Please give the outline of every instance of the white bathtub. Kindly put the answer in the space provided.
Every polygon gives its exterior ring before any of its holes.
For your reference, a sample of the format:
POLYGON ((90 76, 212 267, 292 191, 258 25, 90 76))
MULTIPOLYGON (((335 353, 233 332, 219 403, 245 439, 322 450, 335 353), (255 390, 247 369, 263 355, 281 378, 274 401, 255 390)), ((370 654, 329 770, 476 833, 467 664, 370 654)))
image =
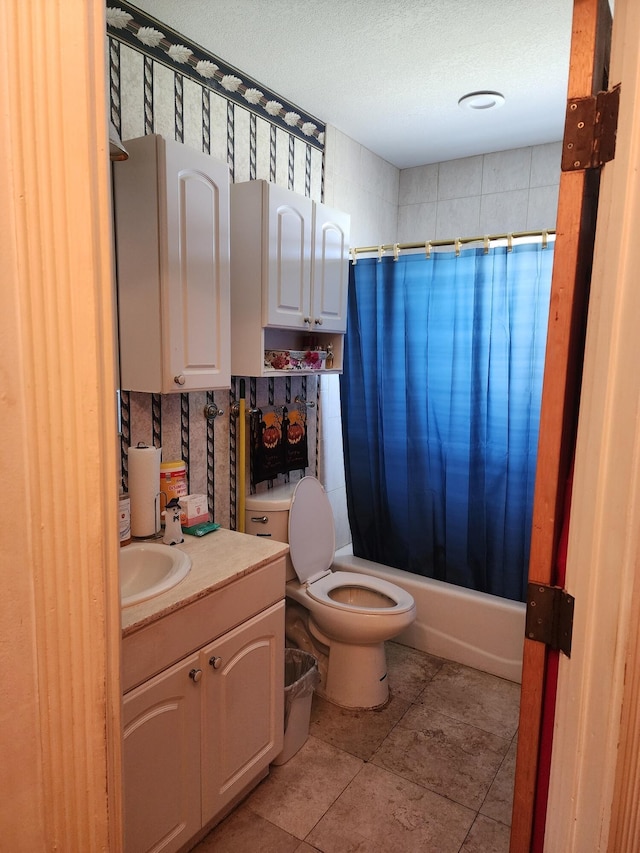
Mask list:
POLYGON ((395 638, 398 642, 448 660, 458 662, 515 682, 521 682, 523 645, 525 624, 525 604, 441 582, 353 556, 352 545, 337 550, 333 567, 340 570, 358 572, 384 578, 410 592, 416 601, 417 616, 413 625, 395 638))

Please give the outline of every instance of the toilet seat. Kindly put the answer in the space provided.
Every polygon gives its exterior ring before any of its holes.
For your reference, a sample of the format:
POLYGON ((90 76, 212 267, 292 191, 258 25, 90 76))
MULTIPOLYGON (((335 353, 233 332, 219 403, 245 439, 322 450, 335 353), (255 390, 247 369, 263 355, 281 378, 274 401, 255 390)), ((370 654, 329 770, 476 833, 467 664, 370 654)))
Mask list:
POLYGON ((354 572, 336 571, 331 572, 308 584, 306 590, 308 595, 315 600, 333 608, 358 613, 384 614, 403 613, 409 611, 415 606, 412 595, 396 585, 382 579, 354 572), (367 606, 338 601, 331 597, 331 593, 342 587, 357 587, 381 594, 393 602, 392 606, 367 606))
POLYGON ((325 491, 317 479, 313 477, 303 477, 294 488, 289 514, 288 527, 288 536, 291 562, 301 583, 311 583, 329 572, 335 555, 335 529, 332 510, 325 491))
POLYGON ((334 609, 364 614, 389 614, 406 612, 414 607, 414 598, 403 589, 385 580, 353 572, 331 571, 335 550, 335 530, 332 510, 325 491, 317 479, 313 477, 304 477, 299 481, 294 490, 290 507, 288 535, 291 561, 301 584, 306 585, 307 594, 313 599, 334 609), (377 606, 341 602, 330 596, 342 587, 354 587, 380 594, 391 600, 392 606, 377 606))

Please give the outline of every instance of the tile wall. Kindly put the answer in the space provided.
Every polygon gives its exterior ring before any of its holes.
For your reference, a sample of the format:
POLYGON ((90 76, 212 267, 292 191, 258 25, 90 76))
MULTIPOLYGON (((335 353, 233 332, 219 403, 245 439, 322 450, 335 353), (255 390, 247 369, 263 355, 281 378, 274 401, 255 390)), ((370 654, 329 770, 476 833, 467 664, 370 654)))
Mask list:
POLYGON ((409 242, 518 231, 550 229, 555 227, 560 172, 561 142, 497 152, 402 170, 399 181, 397 242, 409 242))

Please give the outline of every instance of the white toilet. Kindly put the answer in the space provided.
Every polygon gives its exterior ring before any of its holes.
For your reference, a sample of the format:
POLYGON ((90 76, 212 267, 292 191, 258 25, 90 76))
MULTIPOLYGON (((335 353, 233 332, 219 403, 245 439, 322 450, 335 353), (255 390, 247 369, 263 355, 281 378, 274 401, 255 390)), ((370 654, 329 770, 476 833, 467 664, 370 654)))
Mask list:
POLYGON ((318 658, 321 680, 317 692, 326 699, 342 707, 363 709, 383 706, 389 698, 384 642, 400 633, 414 621, 416 613, 415 603, 411 594, 392 583, 363 574, 331 570, 335 549, 335 532, 332 510, 324 489, 315 477, 305 477, 298 482, 246 497, 245 532, 289 543, 286 592, 287 599, 286 634, 288 642, 314 654, 318 658))

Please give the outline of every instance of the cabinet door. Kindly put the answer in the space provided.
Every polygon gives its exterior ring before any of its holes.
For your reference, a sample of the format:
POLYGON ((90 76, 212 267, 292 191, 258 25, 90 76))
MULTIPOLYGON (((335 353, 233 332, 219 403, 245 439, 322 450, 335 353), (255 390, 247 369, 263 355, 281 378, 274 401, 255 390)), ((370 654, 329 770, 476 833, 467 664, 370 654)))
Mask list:
POLYGON ((230 387, 229 201, 229 173, 227 165, 178 143, 164 140, 165 158, 166 227, 160 229, 165 242, 166 273, 163 277, 163 324, 166 329, 164 353, 166 385, 165 390, 191 390, 230 387))
POLYGON ((177 850, 201 828, 200 774, 200 729, 201 685, 190 677, 191 670, 197 670, 199 657, 195 654, 125 695, 123 703, 123 730, 124 846, 126 853, 144 853, 151 850, 166 853, 177 850))
POLYGON ((203 712, 202 793, 203 824, 210 820, 261 773, 282 749, 284 716, 284 602, 280 602, 259 614, 202 650, 201 668, 205 671, 203 679, 205 708, 203 712))
POLYGON ((160 393, 226 388, 230 385, 229 173, 227 164, 189 147, 155 134, 126 141, 130 159, 114 164, 114 200, 116 235, 121 383, 124 389, 160 393))
POLYGON ((348 262, 350 224, 350 215, 316 203, 314 211, 314 248, 312 270, 312 285, 313 301, 312 310, 313 328, 320 332, 345 332, 347 320, 348 262))
POLYGON ((272 184, 265 184, 264 216, 267 233, 263 246, 267 254, 263 260, 268 274, 263 284, 263 326, 309 329, 311 320, 311 261, 313 202, 307 198, 272 184))

